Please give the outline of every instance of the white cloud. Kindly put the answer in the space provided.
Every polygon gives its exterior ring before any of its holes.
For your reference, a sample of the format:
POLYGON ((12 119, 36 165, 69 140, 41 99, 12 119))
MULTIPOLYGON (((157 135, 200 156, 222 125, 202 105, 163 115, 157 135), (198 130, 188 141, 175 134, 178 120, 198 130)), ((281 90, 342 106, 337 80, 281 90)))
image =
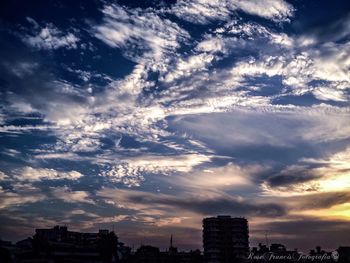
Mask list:
POLYGON ((15 174, 14 178, 20 181, 26 181, 33 182, 45 180, 77 180, 83 176, 82 174, 76 171, 65 172, 61 172, 53 169, 41 168, 33 168, 28 166, 26 167, 16 171, 16 176, 15 174))
POLYGON ((309 52, 313 58, 315 62, 315 72, 314 77, 318 79, 324 79, 330 81, 338 81, 340 82, 345 81, 350 88, 350 77, 349 73, 350 63, 350 58, 348 54, 350 53, 350 42, 338 44, 330 42, 322 45, 318 48, 311 49, 309 52))
POLYGON ((0 181, 4 181, 9 179, 9 175, 8 177, 4 172, 0 171, 0 181))
POLYGON ((117 215, 113 216, 104 216, 102 217, 98 216, 94 219, 91 221, 95 224, 99 224, 108 223, 106 224, 117 223, 123 221, 129 218, 129 215, 117 215))
MULTIPOLYGON (((178 41, 186 39, 188 37, 188 33, 182 29, 175 23, 174 23, 169 20, 160 18, 154 11, 146 11, 142 13, 138 10, 128 10, 116 5, 104 6, 103 12, 105 16, 102 24, 95 27, 95 36, 103 41, 107 44, 113 47, 124 47, 128 46, 131 50, 127 51, 133 53, 132 46, 137 46, 142 50, 146 48, 144 52, 153 58, 158 61, 162 56, 164 52, 175 49, 179 46, 178 41), (152 49, 150 53, 147 49, 152 49)), ((137 54, 125 54, 131 58, 137 54)))
POLYGON ((214 37, 209 37, 198 43, 197 47, 194 49, 204 52, 208 52, 210 53, 215 52, 219 52, 217 51, 223 52, 226 48, 224 41, 226 40, 221 37, 217 36, 212 36, 214 37))
POLYGON ((252 59, 248 61, 243 61, 238 63, 232 68, 231 72, 232 76, 239 76, 243 77, 248 76, 257 76, 266 75, 269 77, 276 76, 278 75, 283 76, 283 83, 290 86, 294 87, 305 86, 311 79, 313 71, 311 66, 313 62, 306 53, 302 53, 297 55, 270 56, 266 56, 259 60, 252 59))
POLYGON ((342 90, 338 90, 333 87, 316 87, 312 92, 317 99, 327 101, 348 101, 348 96, 346 96, 342 90))
MULTIPOLYGON (((236 64, 232 69, 231 73, 233 78, 241 77, 240 81, 249 76, 266 76, 270 77, 277 76, 282 76, 282 83, 292 88, 291 94, 296 95, 302 95, 306 93, 313 93, 315 97, 321 100, 326 100, 343 101, 347 100, 344 91, 350 87, 350 81, 347 70, 350 65, 350 60, 345 59, 344 55, 350 46, 346 45, 339 45, 340 50, 338 53, 333 49, 329 50, 329 48, 321 47, 324 53, 307 48, 303 51, 296 53, 289 51, 284 54, 273 56, 265 56, 258 60, 253 59, 248 61, 242 61, 236 64), (309 84, 314 80, 328 82, 323 87, 318 84, 309 84)), ((283 88, 280 93, 283 94, 283 88)))
POLYGON ((182 189, 186 189, 192 193, 210 191, 214 192, 215 191, 219 192, 219 191, 243 189, 243 188, 247 189, 254 186, 253 180, 254 176, 262 172, 263 171, 267 170, 267 167, 256 165, 239 166, 231 162, 224 166, 214 167, 205 169, 198 171, 194 171, 185 174, 173 181, 172 177, 161 179, 162 180, 168 181, 168 183, 182 189))
POLYGON ((205 142, 213 147, 223 148, 233 148, 241 146, 249 146, 268 145, 288 148, 293 147, 298 143, 305 142, 315 144, 349 138, 350 128, 348 121, 350 114, 348 110, 324 105, 313 107, 281 106, 267 105, 255 103, 250 107, 243 107, 232 108, 227 112, 219 111, 215 114, 190 114, 179 116, 172 121, 171 125, 177 129, 187 133, 195 139, 205 142), (293 127, 293 133, 290 132, 290 127, 293 127))
MULTIPOLYGON (((253 76, 267 75, 271 77, 278 75, 284 75, 283 82, 290 85, 298 84, 296 88, 301 86, 306 83, 310 78, 307 79, 311 73, 306 70, 306 63, 310 63, 306 54, 302 53, 296 56, 290 55, 288 49, 294 46, 294 40, 285 34, 281 33, 276 33, 258 24, 249 22, 242 22, 238 19, 228 23, 222 28, 218 28, 211 34, 206 34, 193 50, 193 54, 185 57, 179 57, 172 61, 159 79, 169 87, 160 94, 164 95, 158 100, 167 103, 171 101, 174 106, 174 101, 182 101, 182 112, 191 111, 186 105, 195 104, 212 105, 215 100, 219 101, 221 105, 225 104, 245 106, 268 104, 272 98, 267 96, 256 96, 248 95, 249 91, 245 91, 235 92, 234 90, 246 85, 245 82, 246 78, 253 76), (269 55, 263 56, 259 59, 250 57, 246 60, 237 62, 231 69, 228 67, 221 68, 215 67, 215 63, 232 54, 240 51, 245 52, 251 49, 254 53, 257 46, 264 47, 269 55), (284 52, 289 56, 286 58, 280 54, 284 52), (292 64, 287 69, 288 63, 292 64), (226 31, 225 35, 221 34, 226 31)), ((207 106, 207 110, 213 112, 230 110, 223 106, 215 109, 207 106)), ((202 113, 194 111, 194 109, 193 113, 202 113)))
POLYGON ((12 64, 8 63, 5 64, 11 73, 20 78, 27 77, 25 76, 31 75, 39 68, 39 64, 37 62, 19 61, 21 62, 11 63, 12 64))
POLYGON ((75 153, 63 152, 61 153, 54 151, 38 150, 40 151, 35 151, 35 158, 44 160, 47 159, 68 159, 76 161, 80 161, 84 159, 84 158, 75 153))
POLYGON ((200 0, 194 1, 178 1, 176 5, 170 10, 179 17, 188 21, 195 23, 205 24, 215 19, 226 19, 229 15, 230 11, 228 8, 227 1, 220 1, 216 0, 212 1, 200 0))
POLYGON ((64 47, 70 49, 77 49, 77 43, 79 42, 79 38, 72 33, 65 34, 61 31, 53 24, 48 24, 44 27, 39 29, 40 30, 35 29, 34 35, 27 35, 23 37, 23 41, 29 45, 38 49, 46 49, 46 50, 62 48, 64 47))
POLYGON ((56 187, 51 189, 51 194, 56 198, 68 203, 85 203, 94 204, 95 202, 90 198, 90 194, 88 192, 84 191, 72 191, 69 187, 65 186, 63 187, 56 187))
POLYGON ((51 125, 34 125, 36 126, 29 125, 23 126, 9 125, 5 125, 0 127, 0 134, 1 132, 6 133, 16 133, 20 134, 21 133, 30 132, 34 130, 51 130, 57 128, 57 126, 51 125))
MULTIPOLYGON (((165 70, 167 62, 166 54, 172 54, 179 46, 179 42, 188 38, 188 33, 169 20, 162 18, 153 10, 142 11, 137 9, 127 9, 117 5, 105 5, 103 9, 104 18, 101 24, 94 26, 93 34, 107 44, 113 47, 121 48, 125 51, 124 55, 138 63, 130 74, 119 80, 112 81, 102 94, 91 97, 90 109, 75 107, 71 114, 62 119, 62 113, 60 113, 61 120, 59 124, 65 127, 59 130, 58 136, 62 139, 56 148, 62 150, 68 150, 76 152, 85 151, 89 152, 98 150, 101 145, 100 140, 102 133, 109 132, 133 135, 142 140, 158 141, 158 137, 168 133, 157 127, 156 122, 165 118, 165 109, 155 103, 139 102, 140 94, 146 89, 155 84, 151 81, 147 81, 149 71, 165 70), (97 112, 100 117, 95 117, 97 112)), ((49 116, 51 120, 57 118, 52 114, 58 110, 54 108, 49 116)))
POLYGON ((148 174, 154 174, 169 175, 178 172, 182 173, 186 173, 190 172, 193 168, 205 162, 210 162, 210 156, 208 156, 197 154, 186 154, 188 155, 166 156, 145 156, 132 158, 120 161, 118 165, 113 166, 108 170, 101 173, 100 175, 105 177, 113 182, 121 183, 129 187, 140 186, 140 182, 144 181, 144 176, 148 174))
POLYGON ((3 189, 0 185, 0 209, 4 209, 5 208, 14 206, 18 206, 29 203, 34 203, 46 199, 46 196, 42 194, 35 189, 20 189, 16 191, 11 191, 3 189))
POLYGON ((277 32, 269 28, 257 23, 253 22, 244 22, 240 19, 234 19, 226 23, 223 27, 218 28, 213 32, 222 38, 222 40, 225 44, 225 48, 231 51, 238 49, 236 48, 250 49, 254 50, 258 47, 262 48, 261 45, 264 45, 265 53, 267 54, 272 53, 276 53, 290 49, 297 45, 297 40, 283 32, 277 32))
POLYGON ((91 72, 79 69, 73 69, 69 67, 67 67, 67 70, 72 73, 77 74, 79 78, 86 82, 88 82, 91 78, 93 76, 99 75, 97 74, 98 73, 94 74, 91 72))
POLYGON ((7 148, 9 149, 4 149, 2 153, 15 158, 18 158, 19 155, 21 155, 21 152, 14 149, 11 149, 7 148))
POLYGON ((292 5, 285 1, 281 0, 253 0, 247 1, 243 0, 233 1, 231 0, 238 8, 245 12, 255 15, 270 19, 276 21, 287 21, 293 14, 294 9, 292 5))
POLYGON ((206 70, 206 66, 211 63, 214 59, 214 55, 208 54, 203 53, 201 54, 191 56, 186 59, 180 59, 172 72, 167 73, 164 79, 165 82, 171 82, 179 78, 189 76, 196 73, 196 71, 202 71, 206 70))
POLYGON ((172 7, 171 12, 181 18, 194 23, 206 24, 214 20, 228 20, 231 16, 235 15, 234 11, 240 10, 250 14, 259 16, 278 22, 285 21, 289 21, 289 19, 293 14, 294 9, 293 6, 282 0, 254 0, 250 1, 238 0, 202 0, 188 1, 180 0, 172 7))

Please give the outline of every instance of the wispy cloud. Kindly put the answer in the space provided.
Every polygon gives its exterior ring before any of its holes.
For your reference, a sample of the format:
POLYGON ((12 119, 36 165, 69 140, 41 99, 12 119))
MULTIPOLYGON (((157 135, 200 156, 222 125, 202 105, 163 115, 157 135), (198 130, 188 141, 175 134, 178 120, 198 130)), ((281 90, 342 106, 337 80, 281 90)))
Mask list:
POLYGON ((62 48, 75 49, 77 48, 77 43, 79 42, 79 38, 71 32, 65 34, 61 31, 53 24, 48 23, 44 27, 40 28, 38 24, 32 19, 28 20, 36 24, 31 34, 26 35, 22 38, 24 42, 33 47, 39 49, 44 49, 46 50, 62 48))
POLYGON ((38 190, 34 189, 21 189, 18 191, 13 191, 5 190, 4 188, 0 187, 0 209, 3 209, 9 207, 17 206, 29 203, 34 203, 46 199, 46 196, 41 193, 38 190))
POLYGON ((197 166, 203 163, 210 161, 210 156, 208 156, 197 154, 186 154, 188 155, 176 156, 142 156, 129 159, 123 160, 117 165, 111 167, 107 170, 102 172, 100 175, 105 177, 113 182, 123 183, 125 185, 129 187, 136 186, 140 186, 140 183, 145 180, 145 175, 158 174, 163 175, 170 175, 176 173, 187 173, 197 166))
POLYGON ((137 53, 139 52, 146 53, 157 61, 162 57, 164 52, 171 51, 179 47, 178 41, 183 41, 189 36, 187 32, 174 23, 167 19, 162 18, 153 11, 140 12, 140 10, 129 10, 117 5, 106 5, 102 11, 105 16, 104 19, 104 23, 95 27, 95 36, 107 44, 113 47, 120 47, 124 48, 128 47, 127 51, 125 55, 130 58, 134 57, 138 57, 137 53))
POLYGON ((222 1, 217 0, 213 1, 203 0, 190 1, 192 2, 182 1, 178 1, 174 7, 172 7, 171 11, 181 18, 190 21, 190 22, 202 24, 209 23, 216 20, 226 20, 235 15, 235 11, 240 10, 249 14, 255 15, 276 21, 288 21, 288 18, 292 16, 294 10, 292 6, 283 0, 273 1, 274 0, 254 1, 228 0, 222 1), (265 7, 269 5, 269 9, 265 7))
POLYGON ((57 199, 63 200, 64 202, 73 203, 83 203, 94 204, 94 201, 90 198, 90 194, 88 192, 84 191, 74 191, 70 189, 66 186, 62 187, 56 187, 52 189, 51 190, 51 194, 57 199))
POLYGON ((328 158, 315 160, 306 158, 300 161, 305 165, 293 165, 284 169, 277 175, 269 177, 265 183, 262 186, 268 195, 281 195, 285 196, 300 195, 308 195, 318 193, 339 192, 350 189, 350 180, 348 179, 350 171, 349 160, 350 156, 349 149, 345 149, 345 151, 338 152, 330 155, 328 158))
POLYGON ((25 167, 24 168, 17 171, 16 174, 14 178, 20 181, 25 181, 32 182, 46 180, 65 180, 63 179, 72 180, 77 180, 83 176, 82 174, 76 171, 65 172, 61 172, 54 169, 25 167))
POLYGON ((169 215, 174 214, 174 211, 180 212, 184 215, 189 214, 209 215, 215 213, 226 213, 238 215, 243 215, 247 216, 251 215, 264 217, 273 215, 280 216, 285 213, 284 209, 277 204, 269 203, 263 204, 265 203, 254 204, 242 198, 238 197, 220 195, 212 193, 211 195, 204 198, 204 195, 200 196, 197 196, 189 194, 179 197, 167 194, 157 194, 133 190, 109 189, 104 189, 96 194, 108 200, 112 200, 117 204, 134 210, 136 214, 143 214, 151 216, 162 215, 169 215))

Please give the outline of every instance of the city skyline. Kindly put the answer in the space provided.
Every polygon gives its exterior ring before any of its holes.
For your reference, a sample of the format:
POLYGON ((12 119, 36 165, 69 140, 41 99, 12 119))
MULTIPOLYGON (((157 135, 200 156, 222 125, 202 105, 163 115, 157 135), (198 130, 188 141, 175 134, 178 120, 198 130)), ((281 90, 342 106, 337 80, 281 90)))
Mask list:
POLYGON ((68 225, 75 230, 85 232, 114 228, 127 244, 149 243, 158 247, 167 246, 170 235, 181 237, 177 246, 186 249, 201 247, 202 219, 215 215, 228 215, 248 218, 253 244, 264 243, 266 238, 277 243, 281 240, 289 247, 308 250, 318 245, 329 251, 339 245, 350 246, 350 2, 343 0, 246 0, 114 0, 71 1, 47 0, 28 1, 4 0, 0 5, 0 239, 15 241, 27 237, 34 228, 43 228, 54 225, 68 225))
POLYGON ((14 244, 4 240, 0 240, 0 257, 7 262, 20 262, 28 260, 35 261, 46 261, 63 262, 68 261, 91 262, 113 262, 136 263, 140 262, 159 263, 211 263, 240 262, 342 262, 347 263, 350 258, 350 246, 340 246, 332 251, 328 251, 317 245, 308 251, 301 251, 296 248, 290 249, 282 243, 268 242, 267 238, 265 244, 260 243, 256 246, 249 245, 249 222, 244 217, 232 217, 228 215, 220 215, 213 217, 203 218, 203 247, 186 251, 174 245, 173 235, 170 235, 169 244, 165 249, 161 249, 151 244, 141 244, 137 246, 129 246, 124 243, 121 237, 114 232, 104 228, 94 232, 85 232, 73 231, 66 226, 56 226, 49 228, 35 229, 35 234, 14 244))
MULTIPOLYGON (((217 215, 214 216, 203 218, 202 223, 202 228, 201 247, 193 249, 187 250, 178 246, 178 240, 182 237, 177 237, 172 234, 168 234, 168 243, 160 247, 161 251, 169 252, 173 249, 177 252, 185 252, 198 250, 204 253, 206 249, 206 243, 209 244, 209 250, 211 249, 211 245, 219 240, 222 242, 229 242, 229 246, 232 248, 233 244, 231 242, 238 242, 240 255, 245 254, 245 257, 259 248, 263 250, 268 249, 272 246, 278 248, 279 245, 283 245, 283 240, 269 240, 267 232, 265 236, 265 242, 255 244, 249 241, 252 237, 249 233, 249 223, 247 219, 243 217, 232 217, 229 215, 217 215)), ((135 252, 137 248, 144 246, 157 247, 152 243, 126 244, 123 239, 114 228, 110 229, 100 229, 90 232, 85 232, 72 229, 66 225, 56 225, 43 228, 33 229, 32 234, 21 240, 17 240, 13 241, 0 239, 3 244, 7 244, 9 242, 14 245, 17 245, 28 240, 32 240, 38 237, 46 241, 53 241, 66 242, 65 239, 69 239, 69 242, 81 242, 85 239, 89 239, 94 240, 100 235, 114 234, 117 238, 118 242, 130 248, 130 252, 135 252)), ((301 251, 298 247, 290 248, 290 251, 294 251, 302 253, 312 252, 313 249, 321 250, 322 247, 316 244, 312 245, 309 251, 301 251)), ((342 244, 338 244, 337 247, 345 247, 350 250, 350 246, 342 246, 342 244)))

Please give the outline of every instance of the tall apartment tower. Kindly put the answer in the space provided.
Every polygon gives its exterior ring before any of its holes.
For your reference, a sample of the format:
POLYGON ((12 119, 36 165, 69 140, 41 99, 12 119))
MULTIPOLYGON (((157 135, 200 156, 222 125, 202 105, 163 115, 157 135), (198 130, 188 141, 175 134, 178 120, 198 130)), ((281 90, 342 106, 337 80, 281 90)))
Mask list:
POLYGON ((233 218, 230 216, 218 216, 203 219, 203 236, 204 258, 206 263, 224 263, 243 262, 247 258, 249 251, 249 238, 248 221, 244 218, 233 218))

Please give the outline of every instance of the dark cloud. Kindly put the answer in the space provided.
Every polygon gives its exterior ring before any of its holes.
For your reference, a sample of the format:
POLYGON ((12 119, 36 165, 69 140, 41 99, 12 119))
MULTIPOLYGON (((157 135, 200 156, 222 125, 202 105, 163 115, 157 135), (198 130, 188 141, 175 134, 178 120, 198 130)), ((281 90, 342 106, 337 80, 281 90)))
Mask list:
POLYGON ((207 199, 203 198, 185 197, 181 198, 169 196, 160 196, 150 195, 146 193, 139 193, 128 197, 129 201, 133 203, 142 204, 164 205, 176 209, 195 212, 205 215, 226 214, 231 214, 237 216, 281 216, 286 213, 285 209, 280 205, 271 203, 254 204, 247 201, 241 201, 237 199, 228 197, 209 198, 207 199))
POLYGON ((286 244, 290 247, 301 248, 306 248, 310 249, 316 247, 314 246, 319 245, 326 249, 335 249, 341 246, 349 246, 350 242, 349 238, 350 234, 350 222, 345 220, 321 220, 316 218, 304 217, 305 218, 293 219, 284 221, 268 223, 264 226, 272 236, 277 233, 282 236, 278 238, 273 238, 272 242, 280 242, 286 244))
POLYGON ((329 208, 337 205, 344 204, 350 202, 350 193, 348 192, 328 192, 324 193, 319 193, 311 194, 306 196, 292 197, 290 199, 297 203, 294 205, 301 209, 318 209, 329 208))
POLYGON ((312 180, 320 178, 321 176, 313 173, 307 169, 303 170, 305 171, 297 171, 285 172, 287 173, 273 175, 267 178, 265 182, 271 187, 276 187, 292 185, 302 183, 308 182, 312 180))

